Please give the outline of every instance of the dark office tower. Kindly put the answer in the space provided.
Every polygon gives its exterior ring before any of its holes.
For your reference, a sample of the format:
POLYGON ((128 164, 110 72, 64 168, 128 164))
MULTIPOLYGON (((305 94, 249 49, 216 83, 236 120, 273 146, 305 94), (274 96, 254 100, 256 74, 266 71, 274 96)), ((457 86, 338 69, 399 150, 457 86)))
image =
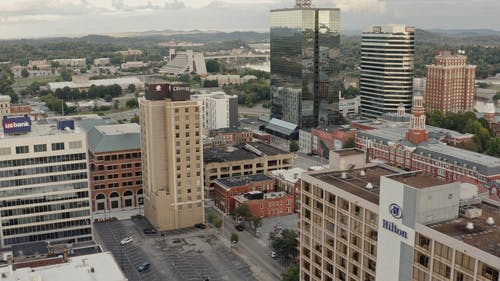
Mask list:
POLYGON ((374 118, 388 112, 396 112, 399 105, 403 104, 407 112, 411 111, 413 88, 414 42, 414 27, 402 25, 392 25, 388 26, 373 26, 363 32, 361 47, 361 75, 360 82, 361 104, 361 112, 363 117, 374 118))
POLYGON ((335 78, 338 71, 335 67, 335 60, 340 54, 339 48, 340 40, 340 9, 312 8, 310 0, 298 0, 294 8, 271 10, 271 28, 270 32, 271 44, 271 90, 272 98, 271 117, 287 121, 296 124, 303 128, 332 125, 341 122, 342 118, 338 121, 338 90, 336 86, 338 82, 335 78))

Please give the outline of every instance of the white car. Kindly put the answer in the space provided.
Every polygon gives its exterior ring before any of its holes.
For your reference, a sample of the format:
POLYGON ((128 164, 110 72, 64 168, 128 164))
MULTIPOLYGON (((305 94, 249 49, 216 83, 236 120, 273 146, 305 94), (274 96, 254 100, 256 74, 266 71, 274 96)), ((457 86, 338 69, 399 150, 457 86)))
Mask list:
POLYGON ((132 237, 128 236, 128 237, 123 238, 120 242, 121 245, 125 245, 133 242, 133 241, 132 237))
POLYGON ((275 258, 279 255, 277 253, 273 251, 272 253, 271 251, 271 257, 274 258, 275 258))

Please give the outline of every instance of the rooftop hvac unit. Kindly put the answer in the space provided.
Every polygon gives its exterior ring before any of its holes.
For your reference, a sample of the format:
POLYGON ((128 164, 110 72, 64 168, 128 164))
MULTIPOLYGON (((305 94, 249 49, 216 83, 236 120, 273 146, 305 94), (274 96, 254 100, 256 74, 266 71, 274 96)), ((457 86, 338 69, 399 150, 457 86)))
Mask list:
POLYGON ((466 225, 466 229, 470 231, 474 229, 474 224, 471 222, 467 222, 466 225))
POLYGON ((461 213, 465 218, 474 219, 472 218, 477 218, 482 216, 482 209, 475 207, 466 207, 464 208, 463 208, 461 213))
POLYGON ((342 172, 341 177, 341 179, 347 179, 347 174, 344 172, 342 172))
POLYGON ((365 187, 366 189, 371 190, 374 188, 372 183, 368 182, 365 187))
POLYGON ((492 217, 488 217, 486 220, 486 224, 490 225, 494 225, 495 223, 493 218, 492 217))

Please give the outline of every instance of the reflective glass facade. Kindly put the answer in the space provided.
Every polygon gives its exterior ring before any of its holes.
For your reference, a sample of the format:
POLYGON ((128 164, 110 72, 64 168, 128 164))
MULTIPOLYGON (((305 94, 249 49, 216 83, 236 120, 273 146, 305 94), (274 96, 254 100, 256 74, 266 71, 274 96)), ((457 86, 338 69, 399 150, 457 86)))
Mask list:
POLYGON ((337 80, 336 59, 340 54, 339 46, 340 42, 340 9, 301 8, 271 10, 271 88, 272 98, 271 117, 297 124, 303 128, 307 128, 337 124, 343 120, 338 120, 338 87, 341 80, 337 80))

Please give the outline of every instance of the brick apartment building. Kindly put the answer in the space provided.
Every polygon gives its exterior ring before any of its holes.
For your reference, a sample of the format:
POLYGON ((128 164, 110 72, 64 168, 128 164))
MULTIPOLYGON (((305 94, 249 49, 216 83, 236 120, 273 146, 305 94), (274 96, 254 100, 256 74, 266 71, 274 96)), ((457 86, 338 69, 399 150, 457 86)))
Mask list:
POLYGON ((274 191, 274 179, 264 174, 253 174, 251 175, 239 176, 235 177, 223 178, 214 180, 214 198, 216 206, 227 214, 229 214, 235 209, 235 203, 234 196, 241 195, 254 191, 260 191, 269 192, 274 191))
POLYGON ((467 56, 460 50, 458 54, 452 55, 450 51, 437 51, 435 57, 435 64, 427 65, 425 104, 428 113, 438 110, 444 112, 456 112, 473 111, 474 105, 475 85, 475 72, 476 66, 471 65, 467 65, 467 56))
POLYGON ((269 172, 269 175, 274 178, 275 182, 275 191, 279 192, 281 191, 286 192, 294 197, 294 209, 298 211, 300 204, 300 192, 301 186, 300 177, 302 173, 307 172, 304 169, 296 167, 298 168, 294 168, 286 170, 277 170, 269 172))
POLYGON ((246 204, 252 212, 253 216, 258 217, 264 218, 282 216, 289 215, 294 213, 294 198, 291 194, 284 192, 273 192, 265 193, 261 191, 252 191, 245 194, 241 195, 234 196, 234 200, 236 204, 235 207, 237 207, 241 204, 246 204))
POLYGON ((125 209, 135 208, 142 204, 143 191, 142 186, 141 154, 140 137, 140 127, 134 123, 129 124, 107 125, 93 127, 88 133, 88 144, 90 164, 90 175, 92 206, 93 212, 102 212, 125 209))
POLYGON ((222 128, 220 129, 216 129, 210 130, 209 135, 213 140, 213 145, 235 145, 252 141, 252 131, 246 129, 232 128, 222 128))

